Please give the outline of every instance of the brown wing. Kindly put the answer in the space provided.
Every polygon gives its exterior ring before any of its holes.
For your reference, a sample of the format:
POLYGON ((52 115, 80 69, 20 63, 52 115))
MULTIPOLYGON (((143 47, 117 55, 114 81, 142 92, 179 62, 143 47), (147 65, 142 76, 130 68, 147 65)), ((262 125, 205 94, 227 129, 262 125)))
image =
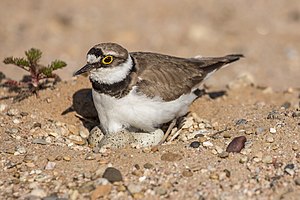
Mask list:
POLYGON ((138 78, 136 83, 137 87, 137 91, 146 95, 150 97, 158 96, 167 101, 171 101, 176 99, 183 94, 190 93, 193 88, 202 82, 208 73, 214 70, 218 69, 225 64, 233 62, 233 58, 230 59, 225 57, 217 58, 199 58, 201 59, 191 58, 193 59, 180 58, 164 55, 152 53, 142 53, 139 52, 135 53, 130 53, 135 60, 137 71, 136 70, 138 78))

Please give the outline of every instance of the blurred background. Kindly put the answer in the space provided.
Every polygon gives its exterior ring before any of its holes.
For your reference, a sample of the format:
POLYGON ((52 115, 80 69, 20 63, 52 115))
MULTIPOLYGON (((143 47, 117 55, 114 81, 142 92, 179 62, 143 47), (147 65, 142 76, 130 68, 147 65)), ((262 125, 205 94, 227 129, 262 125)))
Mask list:
MULTIPOLYGON (((276 90, 284 90, 289 87, 300 87, 300 0, 253 0, 249 1, 245 0, 209 0, 205 1, 193 0, 121 0, 117 1, 99 0, 28 0, 24 1, 16 0, 0 0, 0 56, 1 60, 8 56, 23 56, 25 51, 32 47, 41 49, 43 54, 42 62, 46 64, 55 59, 61 59, 67 62, 68 66, 57 73, 65 80, 70 79, 74 71, 84 65, 87 51, 95 44, 103 42, 115 42, 120 44, 130 51, 150 51, 184 57, 192 57, 197 55, 208 56, 220 56, 235 53, 243 53, 246 58, 239 62, 219 72, 210 78, 208 84, 218 87, 222 87, 239 75, 247 73, 252 74, 257 84, 264 86, 271 86, 276 90)), ((25 73, 13 65, 4 65, 1 61, 0 69, 7 77, 20 80, 25 73)))

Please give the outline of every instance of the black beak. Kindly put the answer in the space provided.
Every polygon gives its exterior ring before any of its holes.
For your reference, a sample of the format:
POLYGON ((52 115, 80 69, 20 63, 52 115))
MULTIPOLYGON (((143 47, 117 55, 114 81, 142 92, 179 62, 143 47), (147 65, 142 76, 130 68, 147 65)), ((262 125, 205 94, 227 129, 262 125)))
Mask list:
POLYGON ((93 65, 91 64, 86 64, 86 65, 73 74, 73 76, 76 76, 86 72, 89 72, 93 67, 93 65))

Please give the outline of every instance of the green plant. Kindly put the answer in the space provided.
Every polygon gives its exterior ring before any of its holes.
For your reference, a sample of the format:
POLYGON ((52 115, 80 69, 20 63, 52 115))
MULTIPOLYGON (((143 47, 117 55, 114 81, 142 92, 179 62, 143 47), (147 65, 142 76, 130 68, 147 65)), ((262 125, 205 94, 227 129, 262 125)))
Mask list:
MULTIPOLYGON (((59 78, 55 73, 54 75, 53 71, 60 69, 66 66, 67 64, 63 61, 59 60, 55 60, 51 62, 52 63, 46 66, 45 66, 39 63, 40 60, 42 56, 42 54, 41 50, 34 48, 32 48, 27 51, 25 51, 26 58, 7 57, 2 61, 6 64, 12 64, 17 66, 21 68, 30 73, 30 76, 28 81, 26 81, 16 82, 19 84, 15 84, 15 87, 21 87, 21 86, 26 88, 29 89, 30 93, 38 95, 38 90, 44 87, 45 81, 49 79, 50 78, 54 78, 56 81, 60 79, 59 78)), ((16 83, 15 80, 11 82, 16 83)))

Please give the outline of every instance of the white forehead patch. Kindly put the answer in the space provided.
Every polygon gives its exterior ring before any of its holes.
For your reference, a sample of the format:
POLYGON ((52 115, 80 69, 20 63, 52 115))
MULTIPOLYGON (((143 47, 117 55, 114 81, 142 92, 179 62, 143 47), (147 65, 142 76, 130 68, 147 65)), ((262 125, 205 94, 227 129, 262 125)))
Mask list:
POLYGON ((95 63, 99 61, 100 59, 100 57, 97 58, 94 54, 88 54, 87 57, 87 63, 95 63))

